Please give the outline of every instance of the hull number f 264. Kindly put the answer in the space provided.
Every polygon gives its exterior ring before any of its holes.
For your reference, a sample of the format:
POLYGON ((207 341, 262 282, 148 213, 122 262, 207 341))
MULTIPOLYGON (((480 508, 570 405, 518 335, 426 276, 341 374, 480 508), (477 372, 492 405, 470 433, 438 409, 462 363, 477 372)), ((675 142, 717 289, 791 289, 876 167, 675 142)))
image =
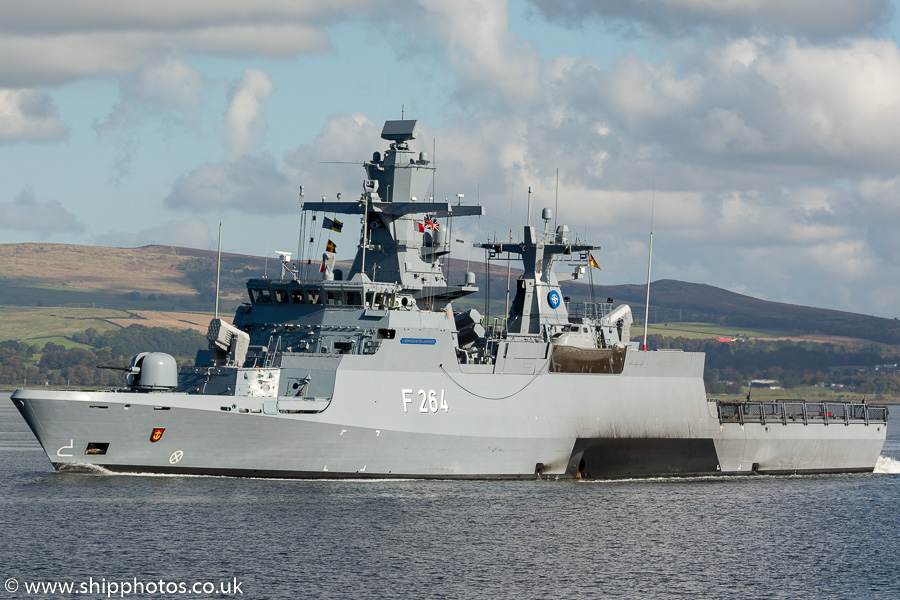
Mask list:
POLYGON ((445 393, 444 389, 437 391, 420 389, 413 395, 413 389, 402 389, 402 397, 404 413, 409 412, 410 406, 414 402, 418 404, 418 412, 423 413, 435 413, 439 411, 448 412, 449 408, 448 404, 445 398, 445 393))

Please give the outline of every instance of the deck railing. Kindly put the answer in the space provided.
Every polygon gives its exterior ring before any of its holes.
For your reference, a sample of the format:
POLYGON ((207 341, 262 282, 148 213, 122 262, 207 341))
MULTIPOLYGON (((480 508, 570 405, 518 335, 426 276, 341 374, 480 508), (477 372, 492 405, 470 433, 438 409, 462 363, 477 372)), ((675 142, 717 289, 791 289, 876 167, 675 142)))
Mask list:
POLYGON ((742 425, 746 423, 775 424, 800 424, 804 425, 817 424, 842 424, 848 426, 852 424, 887 424, 888 408, 882 405, 871 405, 863 403, 835 402, 809 402, 791 399, 768 402, 746 402, 728 403, 715 399, 720 423, 738 423, 742 425))
POLYGON ((601 302, 596 303, 570 302, 567 306, 568 313, 570 318, 578 319, 585 318, 593 320, 599 320, 611 312, 613 306, 611 303, 601 302))

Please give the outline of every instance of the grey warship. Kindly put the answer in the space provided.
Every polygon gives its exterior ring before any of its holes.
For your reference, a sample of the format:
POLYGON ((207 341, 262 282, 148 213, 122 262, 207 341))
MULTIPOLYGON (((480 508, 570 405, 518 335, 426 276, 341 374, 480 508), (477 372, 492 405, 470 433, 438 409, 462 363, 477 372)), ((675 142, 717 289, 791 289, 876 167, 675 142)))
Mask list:
POLYGON ((214 317, 208 330, 209 349, 199 354, 195 365, 180 367, 167 353, 141 352, 130 361, 125 387, 104 391, 19 389, 11 397, 56 469, 89 469, 124 472, 294 478, 388 478, 559 479, 860 472, 873 472, 887 433, 887 407, 860 403, 814 403, 797 400, 728 403, 707 397, 703 384, 704 354, 671 350, 648 350, 630 337, 632 317, 629 305, 571 302, 562 296, 559 281, 580 277, 593 247, 571 238, 565 225, 550 231, 546 210, 543 229, 527 224, 519 241, 476 243, 491 257, 515 257, 525 267, 504 323, 491 327, 476 309, 455 310, 452 302, 477 290, 472 272, 455 285, 446 278, 440 260, 449 253, 449 237, 440 227, 422 225, 439 218, 465 218, 484 214, 481 206, 437 202, 426 195, 436 165, 409 147, 418 134, 416 120, 387 121, 381 134, 389 147, 364 163, 366 177, 358 200, 304 202, 302 213, 359 216, 361 229, 358 252, 345 278, 335 271, 324 254, 321 274, 283 253, 280 278, 254 278, 247 282, 248 302, 238 308, 232 323, 214 317))

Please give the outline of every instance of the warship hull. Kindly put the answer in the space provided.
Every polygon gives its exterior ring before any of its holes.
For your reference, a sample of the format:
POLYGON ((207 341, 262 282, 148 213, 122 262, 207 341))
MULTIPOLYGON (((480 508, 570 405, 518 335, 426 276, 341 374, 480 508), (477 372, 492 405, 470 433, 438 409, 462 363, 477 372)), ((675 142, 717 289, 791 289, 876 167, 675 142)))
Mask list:
POLYGON ((290 478, 456 478, 485 479, 589 478, 862 472, 872 472, 886 435, 886 423, 818 418, 736 422, 722 421, 718 402, 706 398, 702 384, 703 354, 675 351, 629 352, 622 373, 606 375, 542 372, 539 363, 529 373, 494 375, 494 368, 468 373, 455 364, 453 370, 432 362, 429 368, 388 372, 370 367, 365 358, 345 356, 336 370, 334 395, 328 402, 300 400, 285 396, 259 397, 157 392, 149 393, 18 390, 11 396, 56 469, 99 468, 114 472, 194 474, 290 478))
POLYGON ((386 121, 381 137, 390 147, 362 164, 366 173, 359 199, 304 203, 301 186, 301 241, 309 239, 309 252, 292 266, 289 252, 280 252, 281 278, 253 278, 247 281, 248 302, 238 307, 232 324, 214 317, 207 332, 208 350, 199 352, 193 367, 179 368, 173 356, 160 352, 137 353, 128 367, 108 366, 126 371, 126 388, 107 392, 16 390, 12 398, 56 469, 101 468, 109 471, 310 478, 366 477, 515 479, 644 477, 766 473, 872 472, 886 435, 887 409, 860 404, 787 401, 729 404, 706 398, 703 380, 704 354, 669 350, 650 350, 630 338, 631 308, 626 304, 573 302, 562 294, 559 282, 583 278, 586 270, 599 266, 591 252, 600 249, 571 235, 564 224, 550 230, 553 210, 542 210, 543 232, 531 224, 530 187, 528 221, 518 242, 481 241, 488 272, 492 261, 521 261, 523 272, 506 290, 512 301, 503 319, 483 317, 475 309, 453 310, 452 301, 477 291, 475 272, 465 272, 461 286, 450 283, 440 260, 449 254, 453 219, 482 216, 484 206, 434 200, 434 162, 409 147, 419 134, 417 120, 386 121), (358 251, 346 278, 334 268, 336 245, 330 236, 344 227, 338 217, 361 220, 358 251), (317 273, 312 248, 326 247, 317 273))

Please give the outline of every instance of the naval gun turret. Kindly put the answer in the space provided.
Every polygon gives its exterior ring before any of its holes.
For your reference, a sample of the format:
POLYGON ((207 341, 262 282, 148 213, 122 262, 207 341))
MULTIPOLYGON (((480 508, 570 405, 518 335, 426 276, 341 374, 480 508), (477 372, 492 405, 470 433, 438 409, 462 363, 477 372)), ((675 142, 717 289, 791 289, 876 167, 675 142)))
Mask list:
POLYGON ((142 352, 133 357, 127 370, 127 385, 131 390, 143 392, 160 391, 169 391, 177 386, 178 368, 177 363, 171 355, 159 352, 142 352))

